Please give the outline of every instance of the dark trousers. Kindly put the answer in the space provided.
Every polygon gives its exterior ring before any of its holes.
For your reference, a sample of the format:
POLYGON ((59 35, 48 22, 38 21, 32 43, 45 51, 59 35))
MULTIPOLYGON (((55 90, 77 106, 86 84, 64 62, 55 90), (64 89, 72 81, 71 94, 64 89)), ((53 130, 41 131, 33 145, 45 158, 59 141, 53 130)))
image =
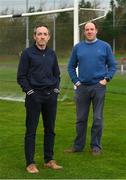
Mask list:
POLYGON ((75 90, 75 94, 76 106, 77 114, 76 129, 77 135, 74 142, 74 148, 80 151, 82 151, 85 146, 86 140, 87 125, 89 112, 90 106, 92 102, 93 112, 93 121, 91 131, 91 148, 96 147, 101 148, 101 140, 103 125, 103 112, 104 100, 105 96, 106 86, 104 86, 99 83, 98 84, 87 86, 89 85, 81 85, 75 90))
POLYGON ((42 114, 44 130, 44 161, 47 162, 53 159, 54 138, 55 136, 54 130, 55 124, 56 115, 57 105, 57 94, 53 92, 44 92, 38 91, 33 94, 28 96, 27 94, 25 102, 26 112, 26 124, 25 143, 25 150, 26 164, 27 166, 32 163, 35 163, 34 158, 35 150, 35 146, 36 130, 38 125, 40 114, 41 112, 42 114))

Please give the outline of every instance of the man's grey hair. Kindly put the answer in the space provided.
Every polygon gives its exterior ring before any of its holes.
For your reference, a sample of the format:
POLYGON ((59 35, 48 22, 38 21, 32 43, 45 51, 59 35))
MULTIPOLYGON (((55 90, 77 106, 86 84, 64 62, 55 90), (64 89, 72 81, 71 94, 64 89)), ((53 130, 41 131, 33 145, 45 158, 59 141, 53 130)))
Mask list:
POLYGON ((36 35, 36 32, 37 28, 42 27, 44 27, 48 29, 48 32, 50 36, 50 31, 47 25, 41 24, 39 24, 35 26, 33 32, 34 35, 36 35))

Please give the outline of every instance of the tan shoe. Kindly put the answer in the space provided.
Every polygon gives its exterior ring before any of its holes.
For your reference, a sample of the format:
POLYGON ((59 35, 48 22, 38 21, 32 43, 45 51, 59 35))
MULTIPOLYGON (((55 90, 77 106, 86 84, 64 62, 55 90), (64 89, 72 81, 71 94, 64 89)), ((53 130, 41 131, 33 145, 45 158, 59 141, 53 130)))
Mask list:
POLYGON ((97 156, 101 155, 101 149, 100 149, 96 147, 92 149, 91 152, 93 156, 97 156))
POLYGON ((44 164, 45 169, 46 168, 50 168, 54 170, 58 170, 63 169, 63 167, 57 164, 56 161, 52 160, 48 161, 50 162, 44 164))
POLYGON ((75 149, 75 148, 72 147, 72 148, 65 149, 64 152, 67 153, 75 153, 82 152, 80 149, 80 151, 75 149))
POLYGON ((30 164, 29 167, 28 165, 26 169, 28 173, 38 173, 39 171, 36 166, 35 164, 30 164))

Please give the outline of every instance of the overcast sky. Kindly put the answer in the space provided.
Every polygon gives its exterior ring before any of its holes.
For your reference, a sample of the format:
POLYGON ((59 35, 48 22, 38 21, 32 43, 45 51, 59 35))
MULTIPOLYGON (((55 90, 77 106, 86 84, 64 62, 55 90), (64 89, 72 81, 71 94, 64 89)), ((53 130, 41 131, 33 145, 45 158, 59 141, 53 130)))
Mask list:
MULTIPOLYGON (((11 10, 13 9, 15 11, 22 12, 20 11, 26 12, 26 1, 28 1, 29 7, 32 6, 36 7, 34 8, 37 9, 44 4, 43 3, 44 1, 47 8, 47 6, 52 9, 55 1, 56 6, 63 5, 64 1, 66 5, 71 4, 72 4, 73 0, 0 0, 0 12, 6 9, 6 8, 10 8, 8 9, 11 10)), ((97 0, 95 1, 99 1, 101 5, 101 7, 105 8, 109 8, 110 0, 97 0)), ((91 0, 89 1, 93 1, 95 0, 91 0)))

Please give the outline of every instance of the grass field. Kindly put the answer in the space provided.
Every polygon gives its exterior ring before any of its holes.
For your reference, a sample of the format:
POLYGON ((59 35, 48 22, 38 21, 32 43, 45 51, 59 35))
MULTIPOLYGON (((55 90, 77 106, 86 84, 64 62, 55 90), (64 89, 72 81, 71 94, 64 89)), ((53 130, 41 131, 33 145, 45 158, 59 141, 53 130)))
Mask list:
POLYGON ((102 138, 103 154, 98 157, 91 157, 89 145, 90 141, 91 113, 90 114, 88 132, 87 141, 87 145, 84 152, 76 154, 68 154, 64 153, 64 149, 68 147, 72 144, 73 139, 75 135, 75 107, 73 102, 59 102, 57 118, 56 125, 56 131, 55 154, 55 159, 65 168, 61 171, 57 171, 49 170, 43 168, 43 144, 42 146, 43 138, 43 129, 42 124, 40 119, 38 130, 37 132, 36 153, 36 161, 38 166, 40 170, 40 173, 36 175, 27 174, 25 170, 25 165, 23 147, 24 125, 25 124, 24 117, 25 112, 23 103, 12 102, 4 101, 0 101, 0 115, 1 119, 0 128, 0 178, 9 179, 7 178, 16 179, 24 179, 28 178, 32 179, 39 179, 37 178, 48 179, 89 179, 125 179, 126 177, 125 170, 126 172, 126 165, 125 167, 126 159, 125 153, 126 145, 126 124, 125 120, 126 114, 125 108, 126 100, 126 95, 112 94, 108 93, 106 97, 105 108, 104 117, 105 115, 104 127, 103 140, 102 138))
MULTIPOLYGON (((75 136, 75 105, 73 99, 73 93, 72 86, 68 84, 69 88, 67 90, 61 89, 62 93, 66 93, 67 97, 65 101, 58 101, 58 108, 56 126, 55 133, 56 131, 55 150, 55 159, 65 168, 61 171, 54 171, 50 169, 43 169, 43 128, 41 118, 39 124, 37 132, 36 147, 36 154, 35 159, 40 172, 39 174, 28 174, 25 170, 24 150, 24 146, 23 141, 25 129, 25 112, 24 103, 0 100, 0 169, 0 179, 126 179, 126 165, 126 158, 125 154, 126 144, 126 86, 126 75, 121 75, 117 74, 113 80, 108 85, 105 104, 104 115, 104 128, 102 142, 103 152, 101 156, 97 157, 93 157, 90 153, 90 132, 92 120, 92 112, 90 112, 88 127, 87 142, 86 146, 83 152, 75 154, 70 154, 64 153, 64 149, 71 146, 75 136)), ((16 76, 16 65, 12 63, 8 67, 4 68, 5 63, 4 61, 3 65, 1 61, 0 68, 0 94, 7 94, 11 95, 12 91, 13 93, 18 95, 22 95, 22 93, 17 85, 15 80, 16 76)))

